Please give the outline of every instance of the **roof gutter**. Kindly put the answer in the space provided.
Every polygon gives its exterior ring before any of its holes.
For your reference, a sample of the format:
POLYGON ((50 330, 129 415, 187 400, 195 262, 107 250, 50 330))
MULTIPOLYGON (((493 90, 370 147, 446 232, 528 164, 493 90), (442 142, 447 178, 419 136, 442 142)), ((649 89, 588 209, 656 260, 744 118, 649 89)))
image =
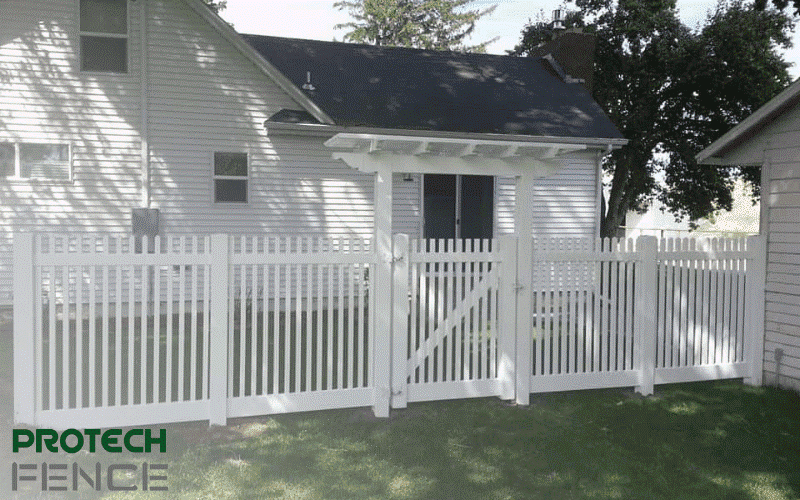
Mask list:
POLYGON ((437 139, 456 139, 481 141, 546 143, 583 145, 594 148, 604 148, 608 152, 622 147, 628 143, 628 139, 620 138, 594 138, 522 135, 487 133, 461 132, 418 130, 394 129, 386 129, 370 127, 347 127, 331 125, 271 122, 266 121, 265 126, 269 133, 274 133, 288 135, 301 135, 330 136, 341 133, 356 134, 367 136, 386 136, 437 139))

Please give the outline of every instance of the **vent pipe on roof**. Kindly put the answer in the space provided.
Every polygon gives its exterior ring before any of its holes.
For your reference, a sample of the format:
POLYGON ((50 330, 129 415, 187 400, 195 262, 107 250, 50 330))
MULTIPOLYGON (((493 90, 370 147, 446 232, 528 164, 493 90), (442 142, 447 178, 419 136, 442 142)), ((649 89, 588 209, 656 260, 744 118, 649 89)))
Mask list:
POLYGON ((315 91, 316 87, 312 84, 311 79, 311 72, 307 70, 307 82, 301 86, 303 90, 311 91, 315 91))

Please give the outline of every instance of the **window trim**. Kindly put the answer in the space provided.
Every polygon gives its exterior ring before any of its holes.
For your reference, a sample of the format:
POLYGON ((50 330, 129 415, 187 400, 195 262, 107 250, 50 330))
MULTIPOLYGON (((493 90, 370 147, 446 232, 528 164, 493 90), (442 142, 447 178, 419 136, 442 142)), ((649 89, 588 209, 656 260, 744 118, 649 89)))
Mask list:
POLYGON ((0 140, 0 143, 12 144, 14 151, 14 175, 4 177, 0 177, 0 181, 27 182, 44 183, 63 184, 72 183, 74 180, 74 168, 73 147, 72 142, 68 141, 61 142, 55 141, 10 141, 0 140), (20 177, 22 167, 21 162, 20 146, 24 144, 34 144, 57 145, 67 146, 67 178, 63 179, 42 178, 30 177, 20 177))
POLYGON ((215 150, 211 152, 210 158, 211 180, 210 185, 212 205, 216 207, 247 206, 251 205, 251 164, 249 151, 237 150, 226 150, 215 150), (244 154, 247 162, 246 166, 247 171, 245 176, 216 175, 216 160, 215 156, 217 153, 240 154, 244 154), (216 192, 216 180, 244 180, 246 183, 245 195, 247 200, 243 202, 231 201, 217 201, 216 192))
POLYGON ((126 33, 111 33, 88 31, 81 30, 81 4, 83 0, 75 0, 77 8, 77 19, 78 41, 77 47, 79 71, 84 74, 97 75, 126 75, 130 74, 131 57, 130 48, 131 15, 130 3, 128 0, 124 0, 126 20, 126 33), (83 67, 83 42, 83 36, 100 38, 125 39, 125 72, 96 70, 85 70, 83 67))

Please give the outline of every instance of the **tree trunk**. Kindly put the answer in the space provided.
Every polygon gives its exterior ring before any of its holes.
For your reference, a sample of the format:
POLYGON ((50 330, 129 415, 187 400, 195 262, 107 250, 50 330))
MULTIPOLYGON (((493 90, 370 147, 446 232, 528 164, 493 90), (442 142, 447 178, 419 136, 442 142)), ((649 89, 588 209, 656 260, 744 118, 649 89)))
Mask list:
POLYGON ((601 229, 600 233, 602 238, 611 237, 609 238, 617 237, 620 226, 624 224, 626 214, 630 207, 630 197, 626 187, 629 182, 628 176, 629 170, 627 163, 625 160, 618 162, 613 178, 606 211, 601 220, 601 229))

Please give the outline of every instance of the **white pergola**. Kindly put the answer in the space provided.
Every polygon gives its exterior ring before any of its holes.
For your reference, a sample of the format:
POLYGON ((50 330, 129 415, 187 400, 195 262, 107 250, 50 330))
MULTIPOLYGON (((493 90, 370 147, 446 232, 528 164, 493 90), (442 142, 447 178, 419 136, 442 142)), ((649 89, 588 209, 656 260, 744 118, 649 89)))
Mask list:
MULTIPOLYGON (((625 144, 625 140, 603 139, 576 139, 478 134, 455 134, 407 131, 397 134, 375 131, 354 132, 342 131, 327 140, 324 145, 332 150, 332 157, 342 161, 352 168, 374 175, 374 233, 378 262, 376 276, 376 297, 390 297, 392 293, 392 263, 394 259, 392 237, 393 174, 446 174, 502 176, 516 178, 516 197, 514 223, 518 255, 532 255, 533 198, 531 194, 535 179, 553 175, 564 167, 559 158, 566 154, 591 148, 608 152, 625 144)), ((516 288, 519 295, 516 317, 517 331, 515 352, 528 352, 531 348, 531 295, 532 265, 530 259, 518 259, 516 288)), ((374 409, 377 416, 388 416, 392 394, 391 387, 382 387, 380 382, 392 379, 391 365, 375 366, 376 393, 374 409)), ((531 373, 530 356, 519 356, 518 359, 503 359, 501 363, 520 373, 531 373)), ((529 404, 529 379, 517 376, 515 391, 517 404, 529 404)), ((391 331, 392 319, 388 312, 376 317, 376 331, 391 331)), ((392 340, 391 335, 375 338, 375 352, 389 352, 392 340)))

